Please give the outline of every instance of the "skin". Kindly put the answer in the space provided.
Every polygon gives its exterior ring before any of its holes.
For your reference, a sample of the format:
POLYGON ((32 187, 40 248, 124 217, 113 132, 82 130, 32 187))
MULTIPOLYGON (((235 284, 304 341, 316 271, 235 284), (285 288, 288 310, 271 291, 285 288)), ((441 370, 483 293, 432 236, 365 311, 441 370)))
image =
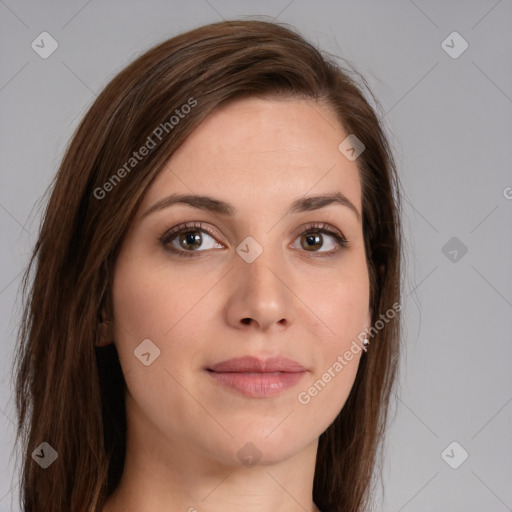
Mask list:
POLYGON ((361 189, 356 161, 349 161, 337 147, 348 135, 328 108, 310 101, 250 98, 230 103, 209 116, 175 153, 147 191, 116 262, 113 289, 115 342, 126 381, 127 455, 122 481, 103 512, 149 512, 206 511, 289 512, 318 510, 311 499, 318 438, 334 420, 345 403, 356 376, 361 351, 305 406, 296 397, 318 380, 351 345, 361 331, 370 326, 369 284, 361 222, 350 208, 335 203, 318 210, 287 214, 289 206, 299 197, 339 191, 347 197, 361 214, 361 189), (283 355, 300 363, 308 370, 296 386, 266 398, 245 397, 215 381, 205 368, 223 360, 246 355, 268 356, 283 355), (237 212, 230 217, 179 203, 143 217, 144 210, 173 193, 208 195, 232 204, 237 212), (201 231, 196 251, 180 244, 179 234, 172 243, 177 250, 195 252, 191 258, 176 256, 159 243, 160 236, 181 222, 201 222, 215 237, 201 231), (302 227, 322 221, 341 231, 350 244, 330 258, 321 255, 338 247, 332 235, 321 234, 321 242, 308 252, 302 227), (146 367, 134 355, 135 348, 148 338, 160 349, 160 356, 146 367), (264 249, 254 262, 248 264, 235 249, 249 235, 264 249), (257 447, 262 457, 256 465, 247 468, 236 455, 248 441, 257 447))

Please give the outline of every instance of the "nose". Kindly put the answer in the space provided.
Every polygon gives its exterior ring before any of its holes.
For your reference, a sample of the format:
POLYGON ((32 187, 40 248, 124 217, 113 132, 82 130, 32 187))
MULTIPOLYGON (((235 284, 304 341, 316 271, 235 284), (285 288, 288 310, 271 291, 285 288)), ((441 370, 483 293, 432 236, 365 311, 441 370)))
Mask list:
POLYGON ((230 284, 231 292, 226 304, 228 323, 235 328, 244 330, 255 329, 260 331, 277 330, 288 328, 294 321, 294 294, 289 274, 284 267, 285 263, 265 249, 255 261, 248 263, 241 258, 235 263, 235 267, 230 274, 231 283, 230 284))

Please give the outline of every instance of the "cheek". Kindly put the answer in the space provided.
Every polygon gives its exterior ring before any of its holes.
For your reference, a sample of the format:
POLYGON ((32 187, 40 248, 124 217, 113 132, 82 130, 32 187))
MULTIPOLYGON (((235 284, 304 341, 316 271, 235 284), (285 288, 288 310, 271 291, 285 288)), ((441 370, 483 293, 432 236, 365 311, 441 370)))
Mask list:
POLYGON ((311 377, 299 391, 297 398, 298 403, 309 411, 307 416, 313 423, 322 419, 325 423, 320 427, 325 429, 336 417, 344 405, 354 383, 362 353, 362 333, 367 321, 369 302, 369 283, 366 264, 358 263, 344 269, 336 279, 330 281, 327 290, 321 287, 315 288, 312 309, 319 319, 317 326, 318 330, 317 340, 318 362, 311 377))
POLYGON ((130 398, 130 404, 144 411, 146 416, 151 418, 154 423, 161 425, 169 424, 169 418, 174 417, 182 418, 186 415, 188 400, 178 382, 184 382, 188 365, 196 358, 199 347, 196 340, 193 322, 198 320, 194 317, 194 306, 204 293, 205 282, 199 281, 196 285, 187 280, 179 280, 178 273, 171 273, 163 267, 138 263, 135 257, 128 258, 126 254, 118 259, 112 290, 114 307, 115 331, 115 342, 130 398), (152 362, 146 366, 137 356, 148 352, 152 362))
POLYGON ((312 311, 312 315, 317 317, 318 321, 319 334, 323 338, 325 351, 332 353, 332 350, 339 350, 348 345, 365 328, 369 310, 369 279, 365 263, 358 262, 343 269, 335 278, 331 277, 328 281, 318 284, 310 293, 308 303, 312 311))
POLYGON ((188 313, 198 301, 206 285, 200 278, 189 274, 185 280, 178 272, 169 272, 169 267, 151 265, 150 261, 139 265, 134 259, 120 259, 117 264, 113 287, 114 316, 116 325, 120 330, 120 336, 128 335, 134 339, 154 338, 162 341, 178 325, 185 321, 188 313))
MULTIPOLYGON (((163 320, 168 315, 162 315, 167 306, 161 294, 161 289, 149 279, 144 279, 145 275, 139 268, 131 272, 129 266, 125 268, 121 267, 114 282, 113 291, 114 314, 118 342, 130 337, 132 342, 149 338, 158 338, 157 334, 164 328, 163 320)), ((169 317, 168 322, 173 321, 169 317)))
MULTIPOLYGON (((125 376, 134 370, 138 373, 145 369, 151 376, 157 367, 165 368, 181 379, 187 378, 187 368, 200 364, 202 346, 204 335, 203 331, 209 324, 209 319, 205 320, 211 312, 212 307, 208 307, 208 292, 215 284, 215 279, 199 273, 189 272, 185 275, 182 269, 172 269, 168 264, 152 263, 146 259, 143 263, 128 250, 118 258, 113 285, 113 292, 115 335, 115 342, 125 376), (149 343, 150 348, 159 355, 154 364, 144 367, 135 356, 142 342, 149 339, 156 349, 149 343)), ((158 390, 170 378, 164 376, 164 383, 152 383, 158 390)))
POLYGON ((321 363, 315 369, 309 380, 305 382, 298 391, 296 398, 299 410, 303 408, 304 417, 310 428, 316 430, 319 435, 333 422, 343 408, 353 386, 357 373, 361 356, 363 352, 358 346, 360 342, 354 343, 347 336, 342 339, 338 339, 338 343, 324 346, 321 363))
POLYGON ((312 432, 317 436, 321 435, 336 418, 344 406, 352 388, 357 374, 361 353, 353 355, 353 359, 348 361, 343 358, 344 351, 334 351, 326 358, 328 362, 313 375, 308 383, 301 387, 296 397, 298 413, 295 418, 301 418, 303 427, 312 432))

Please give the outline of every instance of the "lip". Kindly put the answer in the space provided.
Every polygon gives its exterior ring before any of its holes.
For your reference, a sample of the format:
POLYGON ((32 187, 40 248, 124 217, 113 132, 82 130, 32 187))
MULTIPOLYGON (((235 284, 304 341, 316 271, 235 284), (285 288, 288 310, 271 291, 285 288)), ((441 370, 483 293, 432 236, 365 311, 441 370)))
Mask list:
POLYGON ((277 394, 296 385, 306 372, 305 368, 296 361, 281 356, 262 359, 251 356, 247 356, 223 361, 207 368, 208 373, 218 382, 246 396, 260 398, 277 394))
POLYGON ((238 373, 243 372, 265 373, 282 372, 302 372, 306 371, 304 367, 295 361, 281 356, 265 358, 260 358, 252 356, 244 356, 244 357, 229 359, 216 364, 207 369, 216 372, 234 372, 238 373))

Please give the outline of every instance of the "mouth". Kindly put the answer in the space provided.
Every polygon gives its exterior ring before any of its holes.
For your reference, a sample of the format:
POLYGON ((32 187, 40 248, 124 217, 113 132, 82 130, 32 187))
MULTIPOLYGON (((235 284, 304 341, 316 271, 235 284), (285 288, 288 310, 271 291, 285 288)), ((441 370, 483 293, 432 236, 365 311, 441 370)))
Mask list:
POLYGON ((263 398, 277 394, 291 388, 299 382, 307 370, 297 362, 283 357, 278 357, 263 359, 250 356, 240 358, 230 359, 214 365, 206 369, 210 376, 222 385, 245 396, 256 398, 263 398))

